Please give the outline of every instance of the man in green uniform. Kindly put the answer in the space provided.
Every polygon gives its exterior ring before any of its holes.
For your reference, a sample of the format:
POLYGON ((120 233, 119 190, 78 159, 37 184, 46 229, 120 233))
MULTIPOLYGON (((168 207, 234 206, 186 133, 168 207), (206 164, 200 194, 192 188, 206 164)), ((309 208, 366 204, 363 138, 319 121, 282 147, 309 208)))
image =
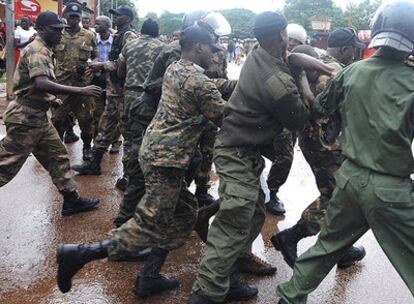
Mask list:
POLYGON ((414 69, 407 62, 407 58, 414 50, 414 34, 412 30, 414 26, 414 3, 406 1, 397 1, 383 6, 378 10, 373 20, 372 32, 373 38, 370 46, 379 49, 374 57, 351 65, 338 74, 328 85, 326 90, 318 96, 314 109, 315 117, 327 116, 339 109, 342 120, 342 131, 340 142, 345 161, 335 174, 336 186, 316 244, 299 258, 295 263, 293 276, 290 281, 277 287, 277 293, 281 298, 280 303, 297 304, 306 303, 308 294, 312 292, 340 259, 358 239, 371 229, 379 244, 414 296, 414 275, 412 264, 414 257, 414 247, 412 235, 414 228, 414 203, 410 176, 414 171, 414 163, 411 147, 414 136, 412 124, 414 109, 414 92, 412 88, 414 81, 414 69))
POLYGON ((145 130, 156 112, 145 110, 147 106, 143 104, 140 97, 143 91, 144 83, 156 58, 163 48, 165 44, 158 39, 159 31, 158 23, 149 18, 143 24, 141 30, 141 38, 130 41, 125 45, 119 57, 118 74, 122 80, 125 78, 124 91, 124 96, 125 104, 129 104, 130 109, 126 119, 124 134, 124 176, 128 176, 131 183, 127 188, 115 223, 119 226, 132 217, 135 212, 135 209, 145 192, 145 181, 138 160, 138 156, 145 130), (140 121, 145 118, 145 125, 140 121))
MULTIPOLYGON (((54 49, 57 61, 56 72, 57 81, 62 84, 73 86, 83 86, 91 83, 91 77, 85 77, 85 71, 88 61, 97 59, 98 55, 96 40, 94 33, 86 29, 79 27, 80 19, 82 15, 82 8, 80 4, 74 2, 67 5, 64 11, 64 15, 68 23, 69 27, 63 30, 63 39, 54 49)), ((89 97, 74 95, 62 95, 60 98, 63 104, 59 107, 52 110, 52 121, 62 139, 70 121, 69 113, 73 112, 78 121, 81 132, 81 137, 83 141, 83 158, 88 160, 91 156, 91 144, 93 136, 93 124, 90 123, 93 119, 92 113, 93 99, 89 97)))
MULTIPOLYGON (((103 155, 116 137, 119 125, 122 133, 123 129, 122 121, 125 116, 123 95, 122 80, 117 76, 118 62, 118 58, 125 44, 129 41, 137 38, 137 36, 131 27, 131 23, 135 17, 133 11, 127 7, 122 6, 116 9, 111 9, 110 13, 116 16, 114 22, 117 27, 117 32, 114 37, 110 53, 107 62, 98 62, 90 64, 88 68, 88 72, 98 73, 103 71, 107 73, 106 94, 107 98, 104 112, 99 122, 98 134, 94 142, 94 146, 92 152, 92 159, 81 165, 76 165, 71 167, 81 175, 101 175, 100 165, 103 155)), ((128 105, 125 105, 125 112, 128 108, 128 105)))
POLYGON ((144 137, 140 152, 140 162, 145 176, 146 192, 136 210, 135 216, 113 232, 111 238, 94 244, 84 244, 62 245, 58 252, 58 287, 63 292, 68 292, 71 287, 71 277, 89 261, 107 257, 112 258, 136 252, 143 248, 152 247, 152 251, 137 279, 134 290, 135 296, 144 297, 176 288, 179 284, 178 280, 164 277, 159 273, 169 252, 183 245, 190 235, 197 216, 197 201, 187 189, 185 178, 186 171, 192 159, 202 132, 209 120, 220 125, 222 117, 222 111, 225 103, 215 84, 203 72, 209 66, 213 52, 220 49, 214 42, 213 36, 206 28, 197 25, 187 28, 182 34, 180 40, 182 55, 180 60, 170 65, 165 73, 160 104, 156 114, 148 128, 144 137))
MULTIPOLYGON (((277 250, 281 251, 287 264, 292 268, 297 258, 297 243, 303 238, 315 235, 319 232, 331 197, 335 186, 335 181, 334 174, 342 164, 342 155, 337 138, 338 132, 333 132, 334 123, 338 124, 338 117, 334 115, 327 121, 323 120, 313 123, 312 127, 308 127, 303 131, 299 133, 299 144, 306 160, 311 167, 315 177, 317 186, 320 192, 320 196, 309 205, 303 212, 301 218, 296 225, 275 235, 271 239, 273 244, 277 250), (321 131, 323 134, 320 138, 321 131)), ((328 37, 328 45, 327 54, 321 57, 321 61, 338 71, 344 67, 354 62, 354 55, 356 52, 356 48, 363 48, 366 46, 359 42, 354 30, 347 28, 343 28, 333 31, 328 37)), ((338 267, 343 268, 349 267, 357 261, 361 260, 365 255, 365 251, 363 247, 351 247, 338 263, 338 267)), ((330 79, 327 75, 322 75, 313 83, 315 96, 323 91, 330 79)), ((294 49, 296 52, 300 47, 294 49)))
POLYGON ((94 198, 90 199, 80 197, 70 171, 70 166, 68 154, 56 130, 48 119, 47 111, 51 105, 60 103, 53 94, 75 94, 79 96, 100 96, 101 88, 95 86, 79 87, 74 87, 57 84, 54 71, 55 64, 52 48, 59 43, 62 37, 62 30, 65 26, 63 22, 54 12, 44 12, 38 16, 36 23, 38 34, 34 41, 23 50, 14 77, 14 92, 17 97, 15 101, 10 102, 4 116, 4 121, 6 125, 6 137, 0 141, 0 187, 8 183, 18 172, 31 152, 41 164, 49 173, 53 182, 63 196, 64 200, 62 215, 66 216, 96 208, 99 200, 94 198))
MULTIPOLYGON (((289 175, 292 166, 294 154, 294 149, 297 139, 297 134, 293 133, 286 129, 274 139, 275 158, 270 169, 267 179, 267 184, 269 191, 269 201, 265 204, 267 211, 275 215, 283 215, 286 211, 283 203, 278 196, 279 189, 286 181, 289 175)), ((306 45, 306 41, 308 36, 306 30, 301 25, 295 24, 288 24, 287 31, 289 39, 288 46, 288 51, 292 51, 296 47, 300 45, 306 45)))
MULTIPOLYGON (((240 255, 251 250, 252 243, 261 231, 265 218, 264 194, 261 188, 260 177, 264 167, 263 155, 270 159, 274 159, 272 142, 276 135, 285 128, 295 131, 303 130, 311 114, 300 96, 285 59, 288 38, 286 30, 287 22, 284 16, 275 12, 264 12, 256 17, 254 32, 259 42, 251 51, 242 69, 238 83, 225 108, 223 123, 215 143, 214 165, 220 178, 219 193, 221 201, 219 210, 210 228, 204 254, 189 303, 194 304, 222 303, 229 300, 249 300, 257 295, 257 289, 239 281, 235 273, 235 264, 240 255)), ((316 60, 312 60, 319 66, 324 66, 316 60)), ((296 64, 290 59, 290 64, 296 64)))

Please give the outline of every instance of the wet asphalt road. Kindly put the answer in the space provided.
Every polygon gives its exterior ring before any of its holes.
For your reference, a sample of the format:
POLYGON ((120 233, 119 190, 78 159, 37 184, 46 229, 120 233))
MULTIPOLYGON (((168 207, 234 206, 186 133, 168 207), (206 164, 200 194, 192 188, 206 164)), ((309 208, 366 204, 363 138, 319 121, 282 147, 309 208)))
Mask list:
MULTIPOLYGON (((61 294, 56 287, 55 280, 56 267, 55 254, 58 244, 70 242, 91 242, 104 238, 107 232, 113 228, 112 221, 117 212, 123 194, 113 186, 119 174, 120 155, 106 155, 103 162, 103 175, 98 177, 75 177, 83 196, 99 196, 101 200, 100 208, 96 211, 66 218, 62 218, 60 214, 62 199, 52 183, 47 173, 31 155, 22 169, 14 179, 0 190, 0 303, 10 304, 19 303, 82 303, 94 304, 113 303, 119 304, 146 303, 186 303, 199 264, 202 248, 197 236, 193 235, 191 239, 186 245, 170 255, 164 268, 164 274, 177 276, 181 283, 180 288, 165 295, 144 300, 134 298, 131 291, 137 272, 142 268, 142 263, 117 263, 104 260, 88 264, 75 278, 71 293, 61 294)), ((379 247, 371 233, 367 233, 358 243, 364 245, 367 250, 367 257, 358 265, 346 270, 333 269, 325 281, 309 298, 309 303, 343 304, 394 304, 398 303, 405 304, 414 303, 412 296, 379 247)), ((287 228, 295 223, 304 207, 318 195, 312 174, 298 149, 289 181, 281 189, 280 196, 286 203, 287 211, 286 218, 269 215, 262 233, 255 243, 254 250, 259 256, 278 267, 276 276, 266 278, 246 277, 249 282, 257 284, 260 292, 258 298, 247 303, 277 303, 275 292, 276 285, 287 280, 292 272, 283 261, 280 254, 273 249, 269 240, 272 234, 279 229, 287 228)), ((73 164, 80 162, 81 143, 67 145, 73 164)), ((314 238, 309 238, 300 242, 299 251, 302 252, 314 242, 314 238)), ((0 137, 4 137, 5 129, 0 125, 0 137)))

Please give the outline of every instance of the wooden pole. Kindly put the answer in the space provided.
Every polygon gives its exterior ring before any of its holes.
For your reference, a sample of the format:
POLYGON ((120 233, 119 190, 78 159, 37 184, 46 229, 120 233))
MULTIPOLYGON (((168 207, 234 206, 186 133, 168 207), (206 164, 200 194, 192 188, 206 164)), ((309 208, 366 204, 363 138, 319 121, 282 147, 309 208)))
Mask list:
POLYGON ((14 31, 15 27, 14 4, 14 0, 7 0, 6 3, 6 63, 6 84, 7 100, 11 100, 14 98, 13 93, 13 78, 15 66, 15 52, 14 31))
POLYGON ((63 0, 59 0, 57 1, 58 3, 58 14, 61 18, 62 17, 63 9, 63 0))

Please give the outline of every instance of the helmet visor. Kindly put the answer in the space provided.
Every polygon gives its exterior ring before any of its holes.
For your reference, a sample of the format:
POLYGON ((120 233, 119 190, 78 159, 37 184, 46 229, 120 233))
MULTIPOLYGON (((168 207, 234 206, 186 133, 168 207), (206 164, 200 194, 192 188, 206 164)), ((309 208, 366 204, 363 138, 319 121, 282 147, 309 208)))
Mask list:
POLYGON ((403 36, 397 33, 393 32, 382 32, 373 37, 371 42, 369 46, 369 48, 377 48, 386 46, 397 50, 400 51, 408 53, 412 53, 414 49, 414 44, 409 40, 403 36))
POLYGON ((215 12, 210 12, 203 18, 199 21, 199 23, 206 24, 209 26, 212 31, 216 36, 220 36, 229 35, 231 32, 231 27, 229 23, 226 19, 221 13, 215 12))

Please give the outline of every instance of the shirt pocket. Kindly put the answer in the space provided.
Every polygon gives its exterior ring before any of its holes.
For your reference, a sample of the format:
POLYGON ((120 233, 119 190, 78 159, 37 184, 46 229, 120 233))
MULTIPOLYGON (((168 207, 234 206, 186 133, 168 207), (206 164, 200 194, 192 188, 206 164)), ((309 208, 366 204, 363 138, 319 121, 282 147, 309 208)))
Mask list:
POLYGON ((79 60, 84 61, 86 61, 91 58, 91 54, 93 50, 93 47, 89 45, 82 45, 81 47, 80 45, 79 56, 79 60))

